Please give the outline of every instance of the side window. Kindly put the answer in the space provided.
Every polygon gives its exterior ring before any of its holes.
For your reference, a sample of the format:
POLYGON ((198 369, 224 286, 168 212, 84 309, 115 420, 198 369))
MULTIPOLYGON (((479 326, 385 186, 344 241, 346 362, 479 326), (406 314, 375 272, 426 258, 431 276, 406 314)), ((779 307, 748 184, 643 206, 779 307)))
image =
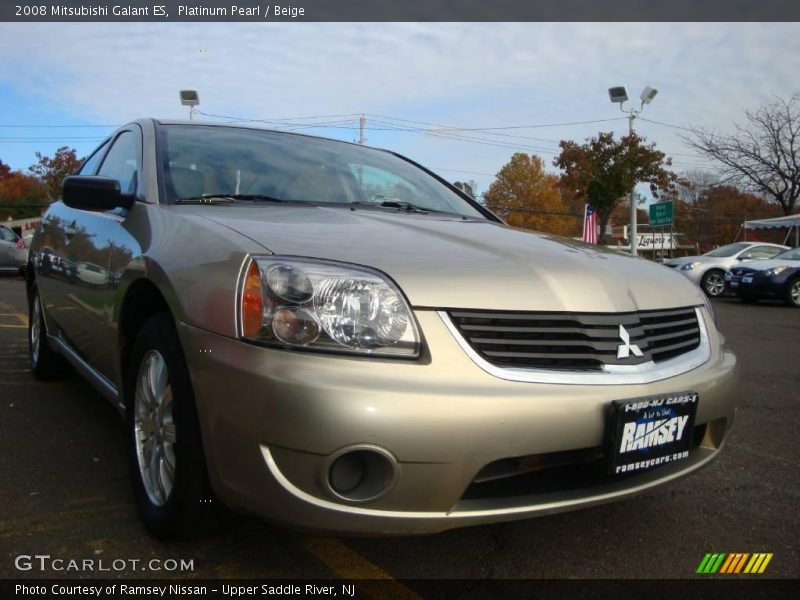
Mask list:
POLYGON ((136 189, 139 166, 139 148, 137 135, 129 131, 125 131, 118 136, 102 163, 98 175, 117 179, 120 183, 120 192, 125 193, 134 193, 136 189))
POLYGON ((11 230, 3 226, 0 226, 0 240, 10 242, 16 242, 17 238, 16 234, 11 230))
POLYGON ((108 141, 106 141, 84 162, 78 174, 81 175, 94 175, 101 160, 108 146, 108 141))
POLYGON ((753 259, 767 259, 772 257, 776 255, 782 251, 782 249, 777 247, 769 246, 755 246, 748 251, 753 259))

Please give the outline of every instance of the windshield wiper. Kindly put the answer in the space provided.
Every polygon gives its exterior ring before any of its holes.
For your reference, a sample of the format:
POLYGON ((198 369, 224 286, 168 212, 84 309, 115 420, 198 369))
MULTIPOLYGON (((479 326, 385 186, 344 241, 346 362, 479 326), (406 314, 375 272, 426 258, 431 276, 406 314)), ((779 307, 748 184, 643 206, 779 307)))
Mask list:
POLYGON ((351 206, 370 207, 379 207, 397 209, 405 212, 409 212, 425 214, 429 213, 456 214, 445 211, 424 207, 406 201, 392 200, 387 200, 379 203, 375 202, 356 202, 350 203, 351 206))
POLYGON ((231 203, 237 201, 257 201, 280 202, 302 202, 300 201, 289 200, 262 194, 204 194, 200 196, 186 197, 177 199, 175 203, 207 203, 211 204, 218 203, 231 203))

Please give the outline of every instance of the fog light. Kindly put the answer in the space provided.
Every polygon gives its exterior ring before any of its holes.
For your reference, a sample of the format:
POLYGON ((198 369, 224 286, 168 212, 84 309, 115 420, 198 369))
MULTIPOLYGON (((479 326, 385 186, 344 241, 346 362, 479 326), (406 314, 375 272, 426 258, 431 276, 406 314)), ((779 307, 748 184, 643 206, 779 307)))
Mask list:
POLYGON ((335 495, 346 500, 354 502, 363 502, 376 499, 386 493, 395 482, 397 475, 397 462, 390 453, 380 448, 369 446, 346 449, 337 456, 330 465, 327 476, 327 481, 330 491, 335 495))
POLYGON ((340 457, 331 465, 330 472, 330 482, 331 486, 338 494, 345 495, 351 492, 363 481, 366 470, 364 462, 359 452, 351 452, 340 457))

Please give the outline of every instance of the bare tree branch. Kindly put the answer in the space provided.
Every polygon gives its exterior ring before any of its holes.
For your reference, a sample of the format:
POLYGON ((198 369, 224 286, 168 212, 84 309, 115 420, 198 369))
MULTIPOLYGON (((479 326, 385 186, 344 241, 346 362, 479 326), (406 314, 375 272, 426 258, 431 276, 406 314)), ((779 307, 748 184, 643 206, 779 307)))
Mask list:
POLYGON ((779 205, 785 214, 791 214, 796 207, 800 193, 800 91, 787 100, 779 98, 773 103, 745 113, 747 123, 743 126, 735 123, 735 134, 721 135, 699 128, 682 137, 689 146, 721 164, 720 176, 722 180, 761 194, 768 200, 779 205))

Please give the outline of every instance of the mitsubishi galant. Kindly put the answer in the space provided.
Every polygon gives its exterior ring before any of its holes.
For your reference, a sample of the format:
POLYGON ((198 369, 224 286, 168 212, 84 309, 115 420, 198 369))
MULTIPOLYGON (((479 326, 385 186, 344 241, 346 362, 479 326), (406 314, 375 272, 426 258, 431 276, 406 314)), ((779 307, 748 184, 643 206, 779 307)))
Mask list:
POLYGON ((63 197, 49 207, 33 240, 26 272, 30 314, 30 365, 37 378, 58 377, 69 364, 106 396, 124 417, 136 502, 144 523, 156 536, 173 537, 191 533, 219 504, 297 528, 355 534, 413 534, 530 517, 596 505, 657 488, 705 466, 719 454, 733 420, 738 393, 736 360, 717 330, 712 307, 699 288, 677 273, 634 257, 576 241, 514 228, 429 170, 397 154, 345 142, 247 127, 147 120, 132 122, 112 134, 63 185, 63 197))

